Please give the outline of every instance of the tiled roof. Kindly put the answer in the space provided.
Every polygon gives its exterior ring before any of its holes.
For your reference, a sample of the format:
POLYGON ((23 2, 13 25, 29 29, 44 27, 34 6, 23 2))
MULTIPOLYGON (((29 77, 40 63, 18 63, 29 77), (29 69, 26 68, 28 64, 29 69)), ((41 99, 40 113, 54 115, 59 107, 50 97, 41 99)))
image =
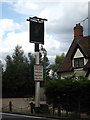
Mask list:
POLYGON ((87 37, 82 37, 81 39, 77 41, 78 40, 73 40, 73 41, 68 51, 64 60, 62 64, 59 68, 57 72, 59 73, 64 72, 66 72, 73 71, 72 62, 72 57, 74 56, 75 50, 79 47, 82 52, 83 53, 85 57, 89 59, 87 64, 85 64, 87 65, 83 67, 88 69, 89 68, 90 70, 90 50, 89 52, 90 48, 90 45, 89 47, 90 43, 90 36, 85 36, 87 37))

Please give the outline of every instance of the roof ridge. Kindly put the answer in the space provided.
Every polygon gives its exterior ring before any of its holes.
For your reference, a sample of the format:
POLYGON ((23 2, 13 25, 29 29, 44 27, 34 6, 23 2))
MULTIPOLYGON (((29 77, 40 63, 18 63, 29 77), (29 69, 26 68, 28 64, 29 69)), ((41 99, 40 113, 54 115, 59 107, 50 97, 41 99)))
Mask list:
POLYGON ((85 37, 90 37, 90 35, 86 35, 88 36, 82 36, 85 37))
POLYGON ((79 46, 83 52, 86 56, 87 58, 87 56, 85 52, 79 42, 78 44, 79 46))

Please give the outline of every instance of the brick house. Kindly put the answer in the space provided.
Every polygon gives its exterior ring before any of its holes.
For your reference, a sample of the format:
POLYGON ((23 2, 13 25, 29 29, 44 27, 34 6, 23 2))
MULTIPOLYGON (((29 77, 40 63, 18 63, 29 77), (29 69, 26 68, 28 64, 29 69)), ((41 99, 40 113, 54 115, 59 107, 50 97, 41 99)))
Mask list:
POLYGON ((74 74, 75 72, 77 76, 80 75, 82 75, 89 78, 90 80, 90 36, 83 36, 83 27, 79 24, 81 23, 77 24, 76 25, 74 28, 74 39, 68 51, 64 60, 62 64, 59 68, 57 72, 57 73, 61 75, 61 78, 69 76, 74 74))

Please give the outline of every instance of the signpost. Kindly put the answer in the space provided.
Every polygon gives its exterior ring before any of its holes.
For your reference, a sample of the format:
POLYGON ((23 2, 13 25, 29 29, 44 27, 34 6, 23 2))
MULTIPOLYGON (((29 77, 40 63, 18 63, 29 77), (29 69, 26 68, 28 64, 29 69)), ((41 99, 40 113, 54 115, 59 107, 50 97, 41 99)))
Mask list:
POLYGON ((28 17, 30 18, 26 20, 29 21, 30 21, 30 38, 29 36, 30 41, 29 39, 30 42, 35 44, 35 52, 36 56, 35 59, 36 59, 35 63, 36 63, 34 66, 34 73, 35 87, 35 107, 40 107, 40 82, 43 81, 43 76, 44 78, 43 71, 43 66, 39 65, 39 44, 44 44, 44 21, 47 21, 47 19, 45 19, 39 18, 35 16, 36 17, 28 17))

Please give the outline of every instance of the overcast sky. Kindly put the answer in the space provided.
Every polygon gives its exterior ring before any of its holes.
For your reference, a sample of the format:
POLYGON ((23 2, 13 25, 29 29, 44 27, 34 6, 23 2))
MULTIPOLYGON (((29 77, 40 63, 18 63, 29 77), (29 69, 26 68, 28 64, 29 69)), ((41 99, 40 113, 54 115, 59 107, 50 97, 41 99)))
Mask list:
MULTIPOLYGON (((0 59, 4 60, 7 54, 11 55, 16 45, 18 44, 22 47, 26 55, 29 51, 30 52, 34 53, 34 44, 29 42, 29 23, 30 22, 26 21, 27 18, 35 16, 48 19, 47 23, 46 21, 45 24, 45 43, 44 47, 47 51, 50 62, 53 62, 56 55, 60 55, 64 52, 65 54, 68 50, 68 49, 74 38, 73 32, 74 33, 73 29, 76 24, 88 17, 88 4, 89 0, 0 0, 0 45, 0 59)), ((88 35, 87 28, 87 21, 89 20, 87 20, 83 23, 80 24, 83 25, 84 25, 84 35, 88 35)))

